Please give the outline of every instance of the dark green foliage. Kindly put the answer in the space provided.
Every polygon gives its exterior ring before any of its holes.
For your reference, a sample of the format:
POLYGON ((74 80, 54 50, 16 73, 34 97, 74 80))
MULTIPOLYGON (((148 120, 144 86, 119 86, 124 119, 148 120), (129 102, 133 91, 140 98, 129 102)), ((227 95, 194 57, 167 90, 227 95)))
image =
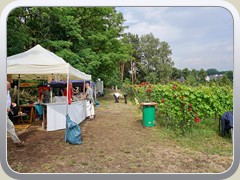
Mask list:
POLYGON ((212 75, 217 74, 220 72, 216 69, 212 68, 213 69, 209 69, 206 71, 208 75, 212 75))
POLYGON ((121 42, 120 38, 124 29, 123 23, 124 21, 122 14, 115 11, 115 8, 107 7, 95 7, 85 8, 87 7, 77 8, 56 7, 50 8, 46 7, 42 8, 28 8, 18 8, 12 11, 8 19, 8 56, 10 56, 27 50, 38 44, 57 54, 59 56, 79 70, 92 75, 93 80, 100 78, 105 81, 106 81, 115 74, 120 74, 115 70, 118 70, 119 62, 123 61, 128 58, 129 52, 123 49, 127 46, 121 42))

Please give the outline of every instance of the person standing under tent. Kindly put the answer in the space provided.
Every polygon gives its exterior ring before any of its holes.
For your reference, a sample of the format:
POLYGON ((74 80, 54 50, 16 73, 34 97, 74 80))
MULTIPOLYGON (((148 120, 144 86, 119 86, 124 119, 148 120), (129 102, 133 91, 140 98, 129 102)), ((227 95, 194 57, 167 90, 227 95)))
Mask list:
POLYGON ((12 140, 16 146, 17 147, 23 147, 24 145, 23 141, 20 140, 17 135, 15 131, 15 130, 14 126, 12 122, 9 118, 8 113, 11 113, 11 108, 10 110, 11 102, 10 89, 11 87, 10 82, 7 81, 7 130, 10 135, 10 136, 12 140))
POLYGON ((42 94, 42 98, 41 98, 43 103, 49 103, 50 101, 50 94, 49 90, 44 88, 42 94))
MULTIPOLYGON (((73 87, 72 83, 69 83, 68 88, 68 104, 71 104, 72 100, 73 92, 73 87)), ((67 86, 64 90, 64 96, 67 96, 67 86)))
POLYGON ((86 103, 86 115, 89 120, 93 120, 95 117, 94 105, 93 92, 92 88, 90 87, 90 83, 86 83, 86 90, 87 88, 85 95, 85 99, 87 100, 86 103))

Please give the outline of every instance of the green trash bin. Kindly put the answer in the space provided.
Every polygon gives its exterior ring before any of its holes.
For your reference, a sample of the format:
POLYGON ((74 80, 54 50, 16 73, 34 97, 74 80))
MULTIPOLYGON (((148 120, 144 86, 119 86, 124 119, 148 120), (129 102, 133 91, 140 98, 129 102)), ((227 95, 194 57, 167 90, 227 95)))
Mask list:
POLYGON ((143 105, 143 109, 142 120, 143 126, 150 127, 154 126, 155 124, 155 107, 157 103, 151 102, 147 103, 141 103, 142 107, 143 105))

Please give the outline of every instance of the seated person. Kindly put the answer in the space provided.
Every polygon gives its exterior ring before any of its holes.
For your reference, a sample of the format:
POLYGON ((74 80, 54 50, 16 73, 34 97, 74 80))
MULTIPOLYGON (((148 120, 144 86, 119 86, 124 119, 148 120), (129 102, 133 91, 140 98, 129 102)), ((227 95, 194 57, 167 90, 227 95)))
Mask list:
POLYGON ((119 98, 122 97, 124 97, 119 93, 114 93, 113 95, 115 99, 115 103, 119 103, 119 98))

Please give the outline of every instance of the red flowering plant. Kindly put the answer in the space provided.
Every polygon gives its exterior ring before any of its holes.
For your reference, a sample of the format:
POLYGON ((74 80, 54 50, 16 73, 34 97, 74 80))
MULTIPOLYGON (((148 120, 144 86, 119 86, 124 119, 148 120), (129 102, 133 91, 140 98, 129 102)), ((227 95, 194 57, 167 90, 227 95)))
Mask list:
POLYGON ((123 90, 124 94, 126 94, 127 95, 129 99, 133 100, 135 95, 134 90, 135 92, 135 89, 133 85, 127 84, 123 84, 123 90))
POLYGON ((200 122, 200 118, 196 117, 195 116, 194 120, 197 124, 198 123, 200 122))
POLYGON ((200 121, 200 116, 198 107, 194 100, 194 95, 190 87, 182 85, 180 87, 177 83, 173 84, 164 85, 158 88, 156 86, 157 95, 159 90, 162 95, 164 96, 159 99, 158 100, 161 113, 162 111, 166 116, 166 121, 168 127, 169 123, 173 126, 177 133, 184 135, 187 132, 191 132, 194 125, 194 123, 199 123, 200 121))
POLYGON ((142 82, 141 84, 132 86, 132 91, 133 95, 136 99, 139 102, 137 103, 147 102, 151 102, 153 99, 154 94, 154 90, 153 85, 147 82, 142 82))
MULTIPOLYGON (((198 110, 197 106, 192 98, 194 95, 194 94, 191 89, 191 87, 183 86, 180 87, 178 91, 178 96, 174 99, 176 99, 176 101, 175 105, 179 104, 180 110, 180 112, 175 112, 178 116, 178 118, 176 122, 181 131, 181 132, 183 135, 187 132, 191 132, 194 125, 194 122, 197 123, 201 122, 200 121, 199 115, 195 112, 198 112, 198 110), (194 102, 194 106, 193 104, 194 102)), ((176 88, 173 90, 176 91, 176 88)))
POLYGON ((204 86, 199 86, 193 87, 185 84, 181 84, 177 82, 172 82, 168 84, 160 84, 152 85, 146 82, 144 82, 138 85, 132 86, 132 93, 134 98, 140 102, 157 102, 157 118, 162 125, 170 126, 174 128, 178 134, 182 134, 183 135, 189 132, 192 132, 193 126, 201 127, 202 122, 206 122, 206 119, 214 117, 218 117, 216 113, 222 114, 223 112, 232 110, 232 97, 233 95, 232 90, 226 87, 204 86))
POLYGON ((147 89, 145 89, 146 97, 147 97, 146 102, 151 102, 152 98, 151 99, 152 95, 152 91, 153 91, 151 83, 150 85, 149 83, 148 87, 144 87, 147 89))

